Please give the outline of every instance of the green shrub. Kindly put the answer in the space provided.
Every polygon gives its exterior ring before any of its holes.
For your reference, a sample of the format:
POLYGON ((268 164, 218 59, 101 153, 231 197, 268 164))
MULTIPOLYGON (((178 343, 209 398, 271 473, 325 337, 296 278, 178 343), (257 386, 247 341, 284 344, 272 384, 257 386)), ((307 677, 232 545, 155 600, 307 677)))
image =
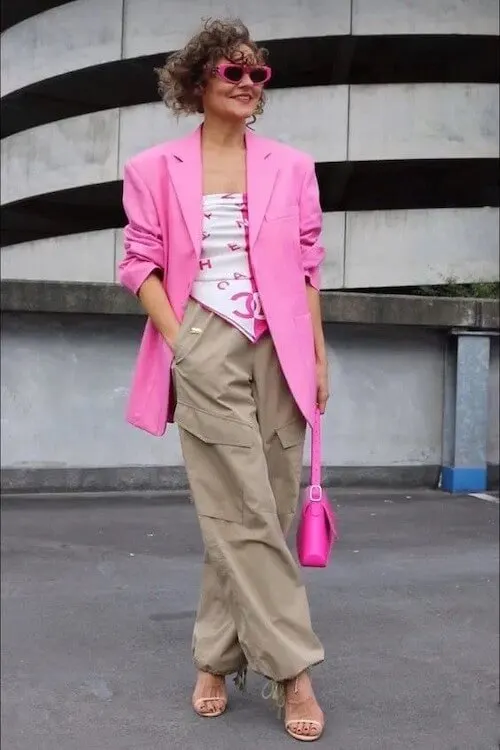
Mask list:
POLYGON ((500 299, 500 282, 481 282, 459 283, 449 280, 446 284, 437 286, 422 286, 417 288, 413 293, 422 296, 453 297, 462 297, 488 299, 500 299))

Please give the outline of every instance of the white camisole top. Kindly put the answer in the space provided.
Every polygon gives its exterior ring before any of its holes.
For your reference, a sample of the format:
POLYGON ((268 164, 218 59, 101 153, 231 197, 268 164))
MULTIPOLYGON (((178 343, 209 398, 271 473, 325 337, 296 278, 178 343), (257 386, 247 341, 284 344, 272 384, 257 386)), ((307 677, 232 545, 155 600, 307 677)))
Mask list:
POLYGON ((238 329, 253 342, 257 341, 268 329, 257 288, 253 276, 249 254, 248 229, 248 212, 246 194, 206 194, 203 199, 203 223, 202 244, 198 274, 192 288, 191 297, 206 308, 211 310, 238 329))

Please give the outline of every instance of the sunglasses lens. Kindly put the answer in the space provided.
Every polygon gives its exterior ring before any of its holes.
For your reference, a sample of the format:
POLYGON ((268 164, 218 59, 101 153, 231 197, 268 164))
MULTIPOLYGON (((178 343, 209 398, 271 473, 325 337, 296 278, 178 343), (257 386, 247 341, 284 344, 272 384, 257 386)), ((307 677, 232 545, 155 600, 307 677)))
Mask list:
POLYGON ((228 66, 224 69, 224 76, 228 81, 237 83, 242 79, 243 75, 243 70, 242 66, 234 65, 228 66))
POLYGON ((264 83, 267 79, 268 75, 267 74, 267 70, 264 68, 254 68, 250 73, 250 77, 253 83, 258 84, 264 83))

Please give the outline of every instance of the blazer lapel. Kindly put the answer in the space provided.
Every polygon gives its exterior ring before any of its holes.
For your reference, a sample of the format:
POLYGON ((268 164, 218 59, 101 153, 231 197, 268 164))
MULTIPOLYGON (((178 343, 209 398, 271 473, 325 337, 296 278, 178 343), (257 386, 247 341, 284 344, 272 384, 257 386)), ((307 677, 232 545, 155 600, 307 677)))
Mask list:
POLYGON ((202 168, 200 127, 195 132, 177 142, 169 161, 170 174, 188 232, 195 252, 198 258, 201 252, 202 232, 202 168))
MULTIPOLYGON (((202 212, 201 208, 203 199, 201 146, 201 126, 195 132, 177 142, 169 161, 171 178, 196 255, 200 256, 202 237, 202 212)), ((249 219, 249 234, 250 250, 254 248, 272 193, 278 169, 272 150, 268 142, 247 130, 246 135, 247 161, 247 192, 249 219)))
POLYGON ((278 168, 269 143, 247 130, 246 135, 247 161, 247 192, 249 223, 249 234, 250 250, 253 250, 256 244, 262 223, 271 197, 277 174, 278 168))

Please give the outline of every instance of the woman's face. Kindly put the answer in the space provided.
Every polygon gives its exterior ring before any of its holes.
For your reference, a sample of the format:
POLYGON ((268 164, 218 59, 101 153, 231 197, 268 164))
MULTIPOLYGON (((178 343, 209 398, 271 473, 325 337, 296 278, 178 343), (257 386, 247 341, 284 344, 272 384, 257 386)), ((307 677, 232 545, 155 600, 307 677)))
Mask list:
POLYGON ((214 115, 221 119, 232 121, 245 121, 253 115, 258 105, 262 95, 263 83, 255 83, 251 77, 261 78, 266 74, 260 69, 264 67, 256 58, 251 48, 245 45, 241 45, 230 58, 222 58, 217 61, 212 71, 209 71, 202 98, 205 115, 214 115), (257 74, 252 69, 256 67, 260 68, 257 74), (247 66, 243 72, 240 66, 247 66), (241 79, 235 81, 240 75, 241 79))

